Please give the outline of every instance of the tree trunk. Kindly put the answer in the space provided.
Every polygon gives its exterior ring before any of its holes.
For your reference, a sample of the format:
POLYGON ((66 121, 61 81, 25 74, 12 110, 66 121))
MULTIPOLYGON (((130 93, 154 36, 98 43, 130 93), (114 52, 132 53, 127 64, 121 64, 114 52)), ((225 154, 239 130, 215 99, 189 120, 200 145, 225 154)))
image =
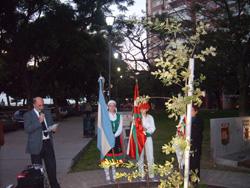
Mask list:
POLYGON ((6 94, 7 102, 7 106, 10 106, 10 99, 8 94, 6 94))
POLYGON ((238 72, 239 90, 239 114, 240 116, 244 116, 248 113, 246 113, 248 104, 247 106, 248 87, 248 82, 247 73, 245 69, 246 69, 246 65, 244 53, 241 55, 243 56, 241 60, 238 65, 238 72))
POLYGON ((56 97, 52 98, 54 99, 54 105, 56 109, 55 108, 56 115, 56 119, 59 121, 63 120, 62 119, 61 115, 59 111, 59 99, 56 97))
POLYGON ((79 99, 77 98, 73 99, 75 100, 75 109, 78 113, 80 111, 79 108, 79 99))
POLYGON ((239 114, 240 116, 244 116, 248 114, 246 112, 247 110, 247 106, 248 108, 247 101, 248 91, 246 85, 247 84, 243 82, 242 84, 240 81, 239 86, 239 114))
POLYGON ((218 110, 222 110, 223 108, 222 102, 223 104, 222 99, 222 90, 218 89, 219 90, 215 91, 215 93, 217 105, 218 110))

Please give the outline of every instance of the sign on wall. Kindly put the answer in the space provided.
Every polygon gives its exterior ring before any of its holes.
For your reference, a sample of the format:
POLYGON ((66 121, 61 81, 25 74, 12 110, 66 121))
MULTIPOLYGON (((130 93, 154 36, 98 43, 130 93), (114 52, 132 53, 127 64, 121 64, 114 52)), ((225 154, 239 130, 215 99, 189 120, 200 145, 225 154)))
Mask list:
POLYGON ((243 129, 243 139, 246 141, 250 141, 250 120, 244 120, 242 121, 243 129))
POLYGON ((210 122, 210 145, 213 159, 219 158, 223 158, 225 156, 229 155, 243 151, 249 150, 250 148, 250 117, 237 117, 233 118, 225 118, 211 119, 210 122))
POLYGON ((229 125, 231 124, 227 123, 222 123, 221 126, 221 144, 226 145, 229 143, 230 136, 229 133, 229 125))

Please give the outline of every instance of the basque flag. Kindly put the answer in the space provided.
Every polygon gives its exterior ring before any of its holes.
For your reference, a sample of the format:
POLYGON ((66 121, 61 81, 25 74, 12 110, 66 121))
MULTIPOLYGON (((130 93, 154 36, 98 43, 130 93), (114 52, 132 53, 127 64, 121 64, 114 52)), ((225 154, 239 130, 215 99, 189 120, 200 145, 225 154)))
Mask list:
POLYGON ((115 139, 114 135, 112 131, 111 122, 109 118, 109 116, 106 103, 104 98, 102 89, 104 78, 102 77, 100 77, 98 81, 99 83, 99 92, 98 111, 98 116, 97 129, 98 127, 97 134, 97 147, 99 150, 101 159, 103 159, 106 154, 114 147, 115 143, 115 139))
POLYGON ((137 97, 139 97, 139 88, 137 80, 136 81, 136 82, 134 90, 134 101, 133 116, 133 120, 130 132, 129 141, 127 151, 127 155, 131 157, 130 158, 138 160, 144 147, 146 140, 146 136, 144 133, 144 131, 142 125, 142 118, 138 104, 136 102, 137 97))

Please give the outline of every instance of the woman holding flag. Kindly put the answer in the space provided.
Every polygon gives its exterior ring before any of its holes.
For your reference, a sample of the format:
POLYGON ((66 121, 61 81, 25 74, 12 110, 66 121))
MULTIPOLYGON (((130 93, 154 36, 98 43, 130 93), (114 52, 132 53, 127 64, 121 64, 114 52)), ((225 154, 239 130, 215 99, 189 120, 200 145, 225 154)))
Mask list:
MULTIPOLYGON (((112 129, 115 139, 115 146, 105 155, 104 159, 111 160, 120 161, 121 163, 124 158, 124 156, 122 148, 122 142, 121 138, 122 128, 122 116, 118 113, 117 112, 116 103, 114 100, 110 100, 108 103, 109 118, 111 122, 112 129)), ((109 168, 104 168, 106 179, 108 181, 114 180, 115 182, 115 175, 116 171, 114 166, 113 165, 111 170, 112 172, 112 177, 111 177, 109 168)))
POLYGON ((140 180, 145 181, 144 162, 144 155, 146 152, 146 157, 148 168, 149 178, 153 180, 154 182, 154 171, 153 166, 154 162, 153 149, 153 144, 152 135, 154 132, 156 128, 155 129, 155 124, 154 119, 152 115, 148 114, 150 107, 149 102, 148 104, 149 97, 141 97, 138 102, 140 111, 142 116, 142 124, 144 131, 145 136, 146 134, 146 141, 144 147, 142 151, 138 162, 139 169, 142 179, 140 180))

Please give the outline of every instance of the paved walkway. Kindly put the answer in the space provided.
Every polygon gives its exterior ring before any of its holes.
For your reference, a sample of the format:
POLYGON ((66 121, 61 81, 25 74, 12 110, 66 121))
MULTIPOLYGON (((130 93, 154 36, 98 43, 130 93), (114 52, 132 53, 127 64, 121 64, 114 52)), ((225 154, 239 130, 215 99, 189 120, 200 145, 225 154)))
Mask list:
POLYGON ((202 171, 201 169, 201 181, 206 184, 211 185, 220 186, 228 188, 250 188, 250 174, 244 173, 235 172, 225 171, 203 169, 202 171))
MULTIPOLYGON (((89 138, 83 138, 82 121, 82 117, 74 117, 63 120, 60 124, 58 132, 54 136, 54 142, 55 152, 57 164, 57 171, 59 182, 61 182, 66 175, 70 168, 72 163, 72 159, 86 146, 91 139, 89 138)), ((25 154, 25 150, 27 135, 23 130, 19 130, 19 131, 7 133, 5 136, 5 145, 1 148, 0 153, 0 188, 5 188, 6 185, 12 184, 16 184, 16 175, 24 169, 30 162, 30 156, 27 154, 25 154)))
MULTIPOLYGON (((58 178, 62 188, 89 188, 95 186, 104 187, 105 179, 103 170, 95 170, 76 173, 67 173, 72 163, 73 158, 90 142, 90 138, 83 138, 82 131, 82 117, 72 117, 74 118, 69 118, 60 123, 60 129, 55 135, 55 148, 57 163, 58 178)), ((26 135, 23 130, 5 134, 6 143, 0 152, 0 188, 5 188, 5 186, 12 183, 16 184, 16 174, 20 172, 26 165, 30 164, 29 155, 24 153, 26 141, 26 135)), ((205 184, 230 188, 250 188, 250 174, 225 171, 206 170, 202 168, 201 175, 201 180, 203 184, 205 184)))
MULTIPOLYGON (((250 174, 225 171, 209 170, 202 169, 201 172, 201 183, 209 185, 208 187, 215 188, 215 187, 232 188, 250 188, 250 174)), ((94 170, 90 171, 87 171, 75 173, 70 173, 65 176, 61 182, 62 188, 88 188, 98 186, 102 187, 106 184, 103 170, 94 170)), ((130 186, 130 188, 134 188, 132 187, 130 186)))

